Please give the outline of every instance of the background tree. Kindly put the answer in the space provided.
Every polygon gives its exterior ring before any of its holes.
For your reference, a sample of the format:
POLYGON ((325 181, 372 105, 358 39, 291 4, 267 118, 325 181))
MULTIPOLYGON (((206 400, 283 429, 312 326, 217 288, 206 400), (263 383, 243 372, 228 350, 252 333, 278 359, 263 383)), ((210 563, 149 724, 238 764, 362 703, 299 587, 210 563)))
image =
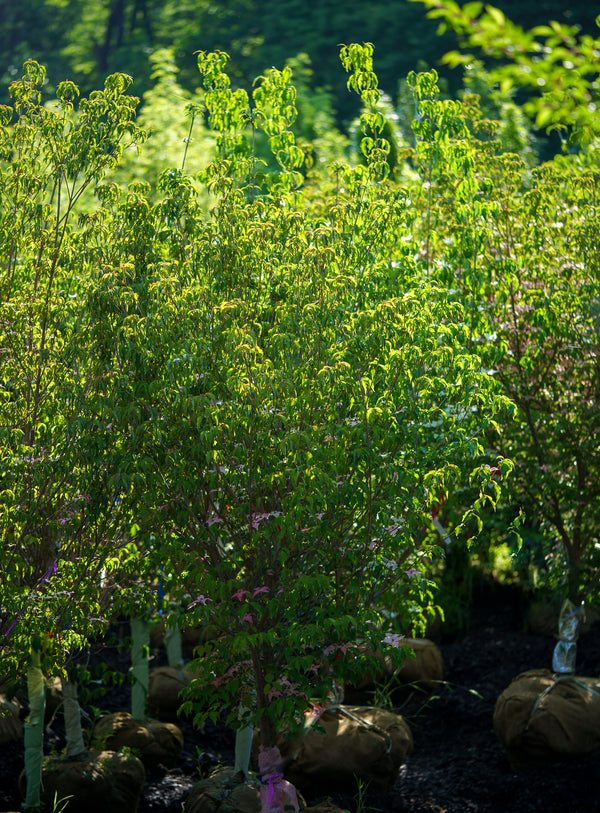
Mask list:
MULTIPOLYGON (((501 64, 494 64, 490 74, 493 81, 499 83, 502 92, 517 89, 524 92, 523 109, 534 121, 537 127, 559 130, 575 144, 597 133, 596 100, 596 80, 598 73, 596 55, 598 47, 597 26, 559 23, 555 19, 527 30, 506 17, 500 9, 478 3, 469 3, 462 8, 452 0, 411 0, 411 2, 421 2, 429 9, 428 16, 442 21, 438 30, 443 33, 449 29, 456 31, 461 45, 470 49, 477 49, 492 60, 501 60, 501 64)), ((454 51, 445 55, 443 61, 453 66, 470 64, 472 56, 454 51)))
POLYGON ((600 460, 597 441, 600 429, 597 405, 600 392, 600 291, 597 259, 598 227, 595 205, 596 171, 585 171, 568 159, 536 171, 528 188, 520 186, 512 166, 503 173, 511 187, 503 189, 502 210, 489 250, 495 289, 489 288, 489 335, 496 339, 488 355, 504 391, 518 406, 518 422, 505 428, 500 447, 517 462, 515 483, 530 515, 538 521, 546 539, 542 550, 548 552, 549 579, 576 604, 595 599, 598 593, 598 547, 600 528, 597 506, 600 489, 600 460))
MULTIPOLYGON (((380 65, 379 76, 381 89, 395 101, 399 84, 410 70, 437 66, 441 55, 456 43, 452 33, 441 40, 435 36, 435 23, 426 19, 422 9, 404 0, 366 5, 329 0, 315 7, 292 0, 276 4, 270 0, 250 4, 244 0, 215 4, 206 0, 158 3, 153 0, 104 0, 100 4, 80 0, 66 4, 51 0, 28 0, 17 5, 4 1, 0 33, 0 75, 7 81, 16 77, 25 58, 37 59, 48 67, 49 81, 55 85, 64 75, 77 82, 85 96, 109 74, 120 70, 134 76, 134 92, 141 97, 150 87, 147 55, 160 48, 173 48, 183 87, 192 92, 197 81, 193 53, 198 50, 223 50, 231 55, 230 72, 234 82, 249 82, 271 65, 282 69, 286 61, 300 53, 307 54, 313 66, 315 86, 332 90, 338 126, 348 124, 358 113, 357 99, 348 94, 337 66, 340 43, 369 41, 375 45, 380 65)), ((594 34, 594 10, 581 1, 566 8, 555 0, 546 0, 542 4, 520 3, 508 0, 498 6, 525 29, 552 18, 563 24, 580 26, 583 33, 594 34)), ((451 79, 453 92, 460 87, 460 78, 451 79)))
POLYGON ((532 170, 518 156, 502 154, 500 144, 494 141, 494 126, 482 119, 476 99, 467 95, 462 105, 439 99, 432 75, 411 78, 421 118, 415 123, 417 167, 430 184, 426 197, 419 198, 425 225, 423 260, 433 274, 466 305, 472 329, 473 346, 495 376, 505 395, 516 403, 515 419, 503 425, 498 448, 515 460, 514 505, 520 506, 545 537, 541 548, 536 548, 537 561, 553 562, 552 575, 546 578, 577 603, 597 593, 598 490, 597 427, 598 367, 598 275, 594 248, 597 238, 594 151, 587 155, 557 156, 552 162, 532 170))

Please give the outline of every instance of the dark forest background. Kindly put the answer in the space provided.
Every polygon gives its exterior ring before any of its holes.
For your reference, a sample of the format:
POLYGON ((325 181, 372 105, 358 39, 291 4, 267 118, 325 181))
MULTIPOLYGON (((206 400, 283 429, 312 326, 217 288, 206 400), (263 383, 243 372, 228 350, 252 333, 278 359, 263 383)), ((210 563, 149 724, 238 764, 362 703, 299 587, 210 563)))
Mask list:
MULTIPOLYGON (((183 87, 191 90, 199 84, 194 51, 222 49, 232 56, 228 71, 235 81, 246 87, 269 66, 280 67, 299 54, 308 55, 312 85, 330 92, 338 125, 343 128, 356 114, 356 98, 346 90, 346 76, 339 63, 339 45, 354 42, 372 42, 375 47, 375 67, 383 90, 395 101, 399 84, 410 70, 439 69, 440 56, 455 45, 453 35, 436 36, 437 22, 427 19, 423 5, 405 0, 377 0, 368 3, 355 0, 219 0, 18 0, 2 0, 0 26, 0 102, 8 102, 8 83, 20 75, 23 62, 31 57, 47 66, 50 85, 67 78, 76 82, 84 94, 101 85, 105 76, 118 70, 134 76, 134 92, 141 97, 152 84, 150 58, 158 49, 171 48, 183 87)), ((594 19, 599 9, 593 3, 578 1, 567 6, 560 0, 495 0, 508 17, 525 28, 551 20, 580 26, 583 31, 597 35, 594 19)), ((461 76, 440 70, 451 91, 461 85, 461 76)))

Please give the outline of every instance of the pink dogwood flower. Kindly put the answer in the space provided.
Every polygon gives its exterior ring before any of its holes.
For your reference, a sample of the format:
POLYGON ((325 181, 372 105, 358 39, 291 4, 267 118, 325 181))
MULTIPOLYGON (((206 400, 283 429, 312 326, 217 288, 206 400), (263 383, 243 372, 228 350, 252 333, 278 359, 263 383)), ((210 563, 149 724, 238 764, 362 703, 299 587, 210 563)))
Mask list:
POLYGON ((211 599, 203 595, 200 595, 190 603, 187 607, 188 610, 191 609, 199 604, 205 605, 213 599, 211 599))
POLYGON ((234 593, 232 597, 237 599, 237 600, 241 602, 242 601, 244 596, 246 595, 250 595, 250 591, 241 589, 234 593))
POLYGON ((214 515, 209 517, 206 521, 206 525, 210 527, 214 524, 223 522, 223 519, 216 515, 214 515))
POLYGON ((382 641, 383 644, 388 644, 392 646, 397 648, 402 640, 405 636, 398 634, 387 632, 382 641))

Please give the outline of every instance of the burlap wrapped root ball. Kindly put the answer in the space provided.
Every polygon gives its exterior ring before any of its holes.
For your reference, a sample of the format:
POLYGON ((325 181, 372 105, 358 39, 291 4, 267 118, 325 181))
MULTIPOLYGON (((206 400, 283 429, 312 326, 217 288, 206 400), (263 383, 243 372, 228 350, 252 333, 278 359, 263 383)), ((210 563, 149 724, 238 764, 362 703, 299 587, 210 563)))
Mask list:
POLYGON ((511 766, 516 769, 545 764, 585 756, 600 750, 600 680, 587 677, 577 677, 570 675, 557 675, 546 669, 527 671, 517 676, 498 698, 494 713, 494 728, 496 735, 506 751, 511 766))
POLYGON ((210 776, 195 785, 183 804, 183 813, 260 813, 261 808, 260 789, 260 782, 256 776, 252 775, 245 778, 241 772, 235 773, 233 768, 216 769, 210 776))
MULTIPOLYGON (((42 802, 45 809, 52 811, 54 799, 60 800, 68 798, 68 813, 136 813, 146 775, 142 762, 132 754, 117 753, 108 751, 89 751, 82 758, 48 757, 44 760, 42 778, 42 802)), ((19 789, 24 798, 26 790, 26 780, 24 770, 19 779, 19 789)))
POLYGON ((180 670, 173 667, 159 667, 149 670, 149 680, 147 700, 146 704, 149 714, 162 720, 175 721, 179 718, 179 709, 184 701, 182 693, 194 676, 194 672, 190 664, 180 670))
POLYGON ((153 720, 136 721, 128 712, 117 712, 101 718, 94 727, 92 743, 94 747, 115 751, 125 748, 134 749, 146 767, 154 767, 161 765, 167 768, 175 767, 183 747, 184 739, 181 731, 175 724, 153 720))
POLYGON ((278 742, 285 767, 285 777, 301 791, 313 795, 318 792, 325 794, 336 789, 346 790, 354 785, 357 779, 369 780, 371 790, 385 793, 390 792, 407 757, 413 751, 413 739, 409 726, 401 716, 379 708, 352 706, 339 706, 321 713, 317 725, 325 730, 325 735, 311 727, 302 738, 278 742))
POLYGON ((305 809, 304 813, 344 813, 343 809, 337 805, 332 802, 330 798, 328 798, 324 801, 322 801, 315 805, 310 806, 305 809))
MULTIPOLYGON (((183 804, 183 813, 260 813, 263 806, 261 799, 261 787, 265 793, 263 784, 258 776, 252 772, 245 776, 240 770, 236 773, 233 767, 216 768, 210 776, 195 785, 183 804)), ((299 811, 305 811, 306 803, 301 794, 297 793, 294 798, 299 811)), ((295 813, 296 808, 286 803, 285 810, 295 813)), ((283 785, 287 785, 280 775, 276 774, 283 785)), ((337 813, 332 810, 322 813, 337 813)))
POLYGON ((442 653, 437 645, 429 639, 404 639, 398 644, 402 648, 412 650, 414 657, 410 654, 403 664, 397 678, 398 682, 408 688, 415 688, 427 695, 436 690, 444 675, 444 666, 442 653))
POLYGON ((344 698, 346 702, 364 702, 377 686, 389 686, 389 693, 396 699, 404 699, 410 696, 412 699, 427 698, 438 686, 443 679, 444 673, 443 656, 438 646, 430 639, 413 639, 405 638, 399 641, 398 647, 408 650, 402 666, 396 673, 396 668, 390 659, 379 650, 375 654, 380 665, 380 669, 377 674, 369 673, 353 684, 344 684, 344 698))

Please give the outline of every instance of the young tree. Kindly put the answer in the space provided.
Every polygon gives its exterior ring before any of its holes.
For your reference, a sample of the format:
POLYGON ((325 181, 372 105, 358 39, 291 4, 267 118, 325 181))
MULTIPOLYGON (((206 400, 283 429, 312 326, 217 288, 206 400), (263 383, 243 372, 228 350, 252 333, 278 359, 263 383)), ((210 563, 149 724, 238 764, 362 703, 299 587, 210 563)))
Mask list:
POLYGON ((577 605, 598 596, 599 532, 597 505, 600 492, 599 416, 597 407, 600 390, 600 290, 597 255, 599 226, 595 203, 598 172, 582 168, 577 160, 557 160, 536 170, 526 188, 522 185, 523 166, 497 163, 496 188, 502 202, 490 238, 486 267, 492 278, 487 295, 488 335, 495 340, 485 350, 503 390, 518 406, 518 419, 503 431, 498 448, 515 460, 519 494, 546 536, 545 548, 553 564, 547 576, 577 605))
MULTIPOLYGON (((489 123, 483 121, 475 99, 466 96, 462 105, 436 100, 432 77, 414 77, 415 96, 422 118, 414 125, 419 138, 416 149, 418 164, 430 183, 427 199, 422 199, 428 222, 436 225, 427 231, 427 262, 432 274, 468 304, 474 347, 495 376, 503 393, 516 404, 515 420, 507 422, 493 446, 516 461, 514 500, 545 535, 543 554, 553 566, 547 578, 577 605, 597 594, 598 517, 595 508, 599 488, 597 443, 598 425, 598 284, 595 150, 582 148, 579 155, 560 156, 532 171, 519 156, 502 155, 489 123)), ((568 117, 578 125, 572 133, 583 145, 594 133, 586 130, 592 87, 582 72, 575 95, 567 102, 579 111, 573 116, 555 108, 553 91, 531 100, 529 110, 552 111, 552 123, 566 127, 568 117)), ((491 30, 496 31, 498 47, 508 48, 514 29, 490 8, 478 20, 479 8, 463 9, 461 27, 467 41, 474 43, 482 36, 491 48, 491 30)), ((561 86, 568 72, 558 70, 554 50, 551 60, 536 62, 536 75, 546 77, 542 87, 558 72, 561 86)), ((515 33, 515 64, 527 64, 520 45, 525 41, 535 50, 536 36, 547 36, 544 28, 526 35, 515 33)), ((435 4, 437 14, 456 23, 454 4, 435 4)), ((514 76, 514 65, 499 68, 495 76, 514 76)), ((590 43, 584 38, 579 55, 583 62, 590 43)))
POLYGON ((127 333, 128 376, 119 398, 135 407, 137 421, 131 479, 139 536, 161 554, 165 589, 188 603, 187 620, 204 624, 210 637, 200 646, 191 697, 199 718, 227 713, 233 727, 259 725, 263 749, 273 748, 279 728, 295 726, 311 696, 357 669, 359 640, 377 646, 385 636, 378 602, 392 583, 398 586, 400 622, 413 628, 419 604, 431 602, 424 564, 436 549, 424 531, 440 492, 471 475, 477 485, 476 506, 497 498, 489 466, 480 466, 483 434, 505 402, 491 393, 490 379, 465 347, 468 337, 462 308, 417 272, 407 250, 393 263, 392 247, 410 240, 411 209, 407 195, 388 181, 387 145, 382 138, 371 49, 352 46, 343 53, 354 87, 364 96, 364 166, 334 165, 328 186, 302 188, 302 153, 290 131, 296 114, 290 70, 267 72, 255 89, 252 106, 243 92, 231 90, 223 54, 200 54, 208 119, 217 132, 218 157, 204 175, 216 203, 208 218, 197 205, 194 187, 181 171, 163 174, 163 200, 152 208, 138 202, 149 231, 129 244, 130 253, 147 239, 151 260, 114 269, 109 287, 116 308, 120 294, 117 282, 127 267, 142 303, 127 333), (266 133, 279 170, 265 173, 255 162, 248 137, 257 126, 266 133))
POLYGON ((104 456, 92 404, 102 383, 85 348, 89 323, 81 307, 90 269, 80 251, 81 243, 71 224, 88 188, 113 166, 127 143, 141 138, 132 120, 137 100, 127 95, 128 79, 120 75, 109 78, 104 88, 82 102, 75 116, 77 89, 70 81, 59 84, 55 106, 41 103, 45 72, 37 62, 26 62, 23 77, 11 85, 14 108, 2 108, 0 190, 3 202, 0 229, 2 264, 0 313, 2 418, 0 455, 2 480, 1 518, 2 584, 1 646, 3 680, 13 679, 29 656, 30 717, 26 730, 28 785, 26 805, 33 808, 39 803, 40 733, 43 729, 43 671, 63 669, 71 653, 104 624, 99 607, 100 568, 112 552, 111 497, 102 470, 104 456))

